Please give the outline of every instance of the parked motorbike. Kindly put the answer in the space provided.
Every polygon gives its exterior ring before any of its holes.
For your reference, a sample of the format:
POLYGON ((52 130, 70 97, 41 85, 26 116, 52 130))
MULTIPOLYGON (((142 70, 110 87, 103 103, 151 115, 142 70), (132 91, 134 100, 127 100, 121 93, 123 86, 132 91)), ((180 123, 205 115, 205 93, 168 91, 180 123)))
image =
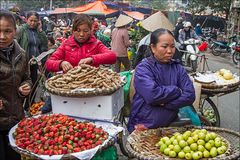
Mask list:
POLYGON ((196 72, 198 65, 198 55, 200 51, 199 50, 198 43, 199 45, 201 41, 200 40, 191 39, 184 41, 184 45, 186 45, 186 50, 178 50, 184 53, 183 58, 182 56, 183 65, 187 67, 190 67, 193 72, 196 72))
POLYGON ((216 56, 220 56, 222 53, 226 53, 233 54, 234 51, 233 48, 237 43, 237 36, 235 35, 230 37, 229 38, 229 42, 221 41, 213 41, 213 43, 211 47, 212 51, 212 54, 216 56))
POLYGON ((232 58, 233 62, 237 65, 240 65, 240 45, 236 46, 232 49, 234 49, 234 53, 232 54, 232 58))

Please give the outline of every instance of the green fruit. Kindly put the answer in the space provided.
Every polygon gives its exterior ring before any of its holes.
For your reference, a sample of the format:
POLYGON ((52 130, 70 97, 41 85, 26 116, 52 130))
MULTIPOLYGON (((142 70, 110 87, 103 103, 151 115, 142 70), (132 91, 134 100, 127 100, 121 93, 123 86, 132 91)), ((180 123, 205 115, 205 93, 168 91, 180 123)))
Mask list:
POLYGON ((170 151, 170 150, 171 149, 167 148, 164 150, 164 154, 168 156, 170 151))
POLYGON ((213 148, 215 145, 215 144, 214 140, 209 140, 208 143, 210 143, 213 148))
POLYGON ((209 151, 205 150, 203 153, 203 157, 206 158, 210 157, 210 155, 209 151))
POLYGON ((197 143, 194 143, 190 145, 190 147, 192 151, 196 151, 198 148, 198 147, 197 143))
POLYGON ((202 145, 198 145, 198 151, 203 152, 205 149, 202 145))
POLYGON ((178 141, 176 139, 171 143, 174 145, 178 145, 178 141))
POLYGON ((171 143, 175 140, 175 137, 173 135, 170 139, 171 143))
POLYGON ((174 158, 177 156, 176 152, 174 151, 170 151, 169 153, 169 157, 174 158))
POLYGON ((209 142, 205 144, 205 148, 209 151, 211 150, 212 146, 209 142))
POLYGON ((205 145, 205 141, 201 139, 200 138, 197 142, 198 145, 203 145, 204 146, 205 145))
POLYGON ((206 135, 204 134, 206 133, 201 132, 200 131, 198 135, 199 139, 205 140, 206 135))
POLYGON ((221 140, 215 140, 214 144, 215 142, 215 147, 217 147, 217 148, 222 146, 222 144, 221 140))
POLYGON ((179 143, 182 139, 183 141, 183 136, 182 135, 178 135, 176 138, 178 141, 179 143))
POLYGON ((212 147, 210 151, 211 158, 212 157, 216 157, 218 153, 216 148, 214 147, 212 147))
POLYGON ((183 141, 185 140, 181 140, 179 141, 179 145, 182 149, 183 148, 186 146, 187 146, 187 142, 183 141))
POLYGON ((220 148, 217 148, 218 155, 224 154, 225 152, 225 151, 222 147, 218 147, 220 148))
POLYGON ((183 149, 183 150, 185 153, 189 153, 191 150, 192 149, 188 146, 185 146, 183 149))
POLYGON ((190 144, 194 143, 194 141, 192 137, 189 137, 187 141, 188 145, 192 145, 190 144))
POLYGON ((182 158, 181 159, 185 158, 185 153, 182 151, 181 150, 178 154, 178 158, 182 158))
POLYGON ((201 159, 200 158, 200 156, 198 152, 194 152, 192 155, 192 158, 195 160, 201 159))
POLYGON ((162 144, 160 148, 160 152, 162 152, 162 154, 167 147, 167 145, 166 144, 162 144))
POLYGON ((196 141, 197 143, 198 139, 199 139, 197 134, 196 134, 192 137, 195 143, 196 141))
POLYGON ((181 147, 179 145, 175 145, 173 149, 173 151, 176 151, 174 152, 179 153, 181 151, 181 147))
POLYGON ((221 146, 224 151, 224 154, 227 150, 227 147, 224 145, 221 146))
POLYGON ((203 152, 199 151, 197 151, 201 159, 203 156, 203 152))
POLYGON ((217 134, 213 132, 211 132, 210 135, 212 140, 214 140, 217 136, 217 134))
POLYGON ((190 153, 186 153, 185 155, 185 159, 189 160, 192 159, 192 154, 190 153))
POLYGON ((206 134, 205 138, 205 142, 208 142, 210 139, 210 134, 206 134))
POLYGON ((171 141, 170 140, 166 140, 165 143, 168 147, 171 143, 171 141))
POLYGON ((206 135, 207 134, 207 130, 205 129, 201 129, 201 133, 202 132, 206 135))
POLYGON ((154 146, 158 147, 162 146, 164 144, 163 141, 160 141, 154 146))
POLYGON ((175 149, 174 148, 174 145, 171 144, 167 147, 171 150, 175 149))
POLYGON ((162 139, 164 143, 169 140, 170 140, 169 137, 163 137, 162 139))

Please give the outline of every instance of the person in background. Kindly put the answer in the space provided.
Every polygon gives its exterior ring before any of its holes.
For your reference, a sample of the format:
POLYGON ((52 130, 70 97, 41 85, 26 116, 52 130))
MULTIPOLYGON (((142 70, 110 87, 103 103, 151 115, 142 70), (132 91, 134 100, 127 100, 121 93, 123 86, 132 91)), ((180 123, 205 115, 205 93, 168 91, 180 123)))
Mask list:
MULTIPOLYGON (((27 55, 28 59, 28 61, 33 57, 37 57, 41 52, 47 51, 48 47, 47 48, 48 41, 45 33, 42 29, 42 28, 38 13, 34 11, 31 11, 27 13, 27 23, 19 27, 18 36, 17 34, 16 38, 19 44, 25 51, 27 55)), ((26 102, 24 107, 26 110, 34 103, 36 87, 37 87, 38 74, 37 69, 38 71, 38 66, 37 64, 33 64, 30 66, 31 78, 34 85, 32 89, 31 93, 26 102)))
POLYGON ((173 34, 174 32, 174 37, 177 42, 180 41, 178 39, 179 35, 179 31, 184 28, 183 25, 183 19, 184 18, 180 17, 177 19, 177 23, 174 29, 173 34))
POLYGON ((166 29, 161 28, 156 30, 151 34, 150 41, 150 47, 152 52, 151 56, 146 58, 136 67, 135 71, 134 82, 135 94, 133 98, 129 121, 128 125, 128 129, 130 133, 136 128, 140 125, 150 129, 168 126, 171 122, 175 121, 178 117, 178 112, 181 107, 192 105, 195 99, 195 91, 192 82, 187 74, 186 70, 176 61, 172 61, 172 58, 175 52, 175 48, 174 35, 170 31, 166 29))
MULTIPOLYGON (((180 44, 179 49, 184 50, 186 49, 186 44, 185 46, 184 41, 191 39, 199 39, 199 38, 195 32, 191 24, 191 22, 185 22, 183 26, 185 27, 179 31, 179 34, 178 41, 180 44)), ((182 59, 183 53, 179 51, 174 55, 174 59, 176 59, 180 61, 182 64, 182 59)))
POLYGON ((203 34, 202 29, 200 24, 198 23, 195 28, 195 31, 198 36, 203 36, 203 34))
POLYGON ((116 72, 120 72, 120 68, 121 64, 123 64, 126 72, 127 71, 130 70, 130 62, 128 58, 128 54, 127 49, 131 44, 131 42, 129 39, 129 37, 127 27, 128 24, 134 20, 131 17, 127 16, 121 14, 118 18, 115 24, 115 27, 112 32, 112 41, 111 48, 115 53, 116 51, 117 61, 115 65, 115 70, 116 72))
POLYGON ((82 63, 87 64, 98 67, 99 65, 104 64, 114 64, 116 61, 116 56, 114 52, 110 50, 105 46, 98 40, 93 36, 92 31, 92 26, 93 22, 90 16, 84 14, 80 14, 76 16, 75 17, 73 21, 72 32, 73 34, 67 40, 63 42, 59 48, 52 54, 46 62, 46 68, 48 71, 55 72, 62 70, 66 72, 77 65, 82 63))
POLYGON ((28 61, 27 56, 24 51, 14 39, 16 32, 16 22, 13 14, 8 11, 0 10, 0 160, 16 160, 21 159, 20 155, 15 152, 10 146, 8 138, 8 134, 11 128, 24 118, 23 103, 25 96, 29 95, 31 89, 32 83, 30 77, 30 73, 28 65, 28 61))

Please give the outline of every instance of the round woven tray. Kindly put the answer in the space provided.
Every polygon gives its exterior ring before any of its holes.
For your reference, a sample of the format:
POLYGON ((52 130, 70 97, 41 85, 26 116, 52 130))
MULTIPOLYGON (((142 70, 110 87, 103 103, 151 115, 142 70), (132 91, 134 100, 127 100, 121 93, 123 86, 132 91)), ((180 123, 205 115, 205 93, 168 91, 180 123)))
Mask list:
POLYGON ((45 86, 48 92, 52 94, 66 97, 88 97, 99 96, 108 95, 113 93, 125 84, 123 81, 120 85, 119 85, 115 87, 104 89, 98 89, 98 88, 92 91, 88 91, 74 92, 64 90, 60 90, 52 89, 52 88, 48 86, 48 79, 45 83, 45 86))
POLYGON ((235 86, 231 87, 226 87, 213 89, 205 88, 201 88, 202 93, 207 94, 209 93, 210 94, 227 93, 230 93, 238 89, 240 87, 238 86, 235 86))
MULTIPOLYGON (((213 89, 228 88, 230 88, 235 87, 240 85, 240 81, 234 83, 223 85, 218 85, 214 82, 209 84, 203 83, 200 84, 202 84, 202 88, 213 89)), ((197 82, 199 83, 201 82, 197 82)))
MULTIPOLYGON (((14 150, 20 154, 21 154, 21 159, 24 160, 34 159, 38 159, 40 158, 35 156, 35 155, 28 151, 24 150, 24 151, 19 149, 16 147, 12 147, 14 150)), ((113 138, 111 138, 105 145, 100 148, 99 149, 97 153, 99 153, 108 148, 109 147, 114 145, 116 140, 113 138)), ((68 154, 64 155, 61 159, 68 160, 76 160, 79 158, 77 158, 72 155, 68 154)))
MULTIPOLYGON (((153 160, 172 159, 163 154, 159 151, 159 147, 156 147, 155 144, 159 141, 160 137, 168 135, 171 135, 176 132, 180 132, 181 133, 187 130, 199 128, 197 129, 201 129, 200 127, 188 126, 184 127, 170 127, 158 129, 153 129, 142 131, 135 132, 137 131, 135 131, 128 137, 126 147, 130 155, 137 158, 141 160, 153 160)), ((209 131, 213 131, 222 137, 224 142, 226 142, 228 146, 228 150, 222 155, 218 156, 214 158, 210 158, 208 159, 215 160, 221 160, 236 159, 240 157, 240 134, 234 131, 226 129, 213 127, 202 127, 209 131)), ((178 160, 178 158, 171 158, 175 160, 178 160)))

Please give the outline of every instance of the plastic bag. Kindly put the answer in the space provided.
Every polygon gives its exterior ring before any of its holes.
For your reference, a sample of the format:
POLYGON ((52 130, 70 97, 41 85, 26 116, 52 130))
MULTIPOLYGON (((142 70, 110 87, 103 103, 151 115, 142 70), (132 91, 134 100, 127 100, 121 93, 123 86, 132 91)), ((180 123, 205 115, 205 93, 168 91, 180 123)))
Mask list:
POLYGON ((179 109, 179 117, 183 118, 187 118, 191 119, 193 125, 197 126, 201 126, 201 122, 198 115, 196 111, 195 112, 191 106, 186 106, 179 109))
POLYGON ((130 90, 130 86, 132 74, 131 71, 127 71, 123 72, 120 72, 120 76, 123 77, 125 77, 126 82, 123 88, 124 90, 124 101, 125 103, 128 99, 129 92, 130 90))

